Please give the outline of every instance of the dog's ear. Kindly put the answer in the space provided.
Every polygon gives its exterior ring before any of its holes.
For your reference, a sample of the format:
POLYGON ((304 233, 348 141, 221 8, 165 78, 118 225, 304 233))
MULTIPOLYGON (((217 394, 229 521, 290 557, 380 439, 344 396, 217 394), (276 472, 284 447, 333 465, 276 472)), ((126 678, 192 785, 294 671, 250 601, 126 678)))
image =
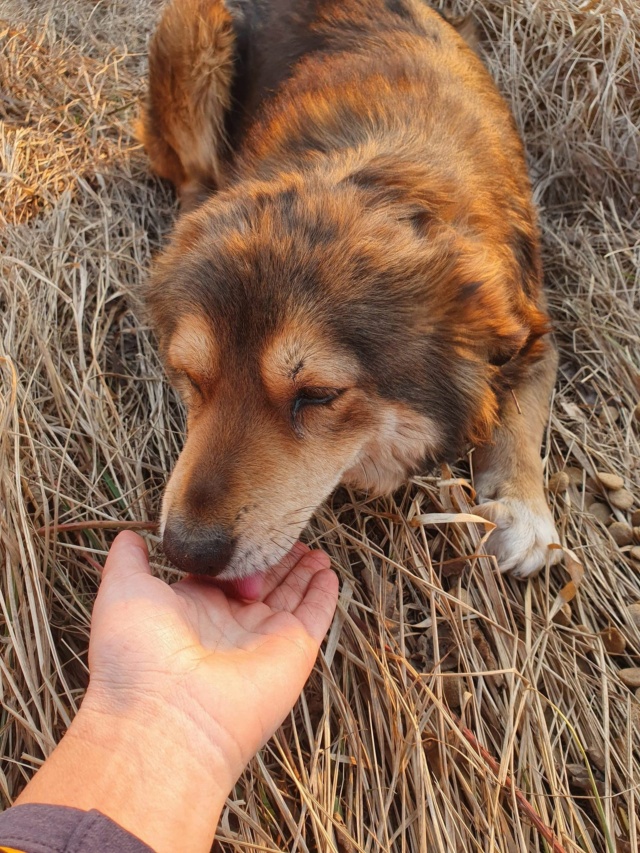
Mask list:
POLYGON ((458 326, 484 355, 485 360, 507 378, 526 360, 534 361, 544 348, 541 340, 550 330, 550 322, 541 293, 542 276, 537 239, 533 230, 531 240, 526 242, 526 252, 523 239, 520 244, 520 254, 511 246, 478 241, 457 233, 454 244, 457 258, 455 276, 450 283, 450 291, 454 293, 455 319, 458 326))
POLYGON ((439 189, 425 172, 418 166, 411 162, 399 163, 397 159, 384 156, 379 156, 350 173, 342 180, 342 184, 354 186, 361 190, 365 204, 377 209, 388 207, 390 212, 400 221, 407 222, 419 236, 425 236, 434 220, 437 211, 440 217, 449 204, 446 193, 439 189))
POLYGON ((531 219, 523 212, 519 219, 522 224, 509 234, 509 226, 493 217, 477 205, 473 211, 476 227, 486 235, 484 240, 472 239, 455 227, 454 223, 460 212, 457 206, 458 193, 440 177, 430 174, 428 167, 381 155, 346 175, 341 183, 357 187, 365 205, 375 209, 385 209, 399 221, 408 222, 418 237, 427 240, 432 251, 440 243, 442 256, 456 259, 443 274, 449 279, 442 285, 446 298, 441 307, 442 321, 451 323, 452 336, 460 329, 473 349, 506 378, 524 361, 535 358, 544 348, 541 339, 551 328, 542 300, 542 276, 538 240, 534 226, 525 224, 531 219))

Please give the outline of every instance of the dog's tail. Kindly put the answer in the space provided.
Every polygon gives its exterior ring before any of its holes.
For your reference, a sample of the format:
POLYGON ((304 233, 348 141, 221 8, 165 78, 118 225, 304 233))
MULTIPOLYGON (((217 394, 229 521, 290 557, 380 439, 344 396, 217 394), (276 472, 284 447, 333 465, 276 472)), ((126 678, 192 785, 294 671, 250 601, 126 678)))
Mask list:
POLYGON ((191 207, 203 195, 219 186, 225 142, 225 116, 230 107, 234 60, 234 31, 231 17, 222 0, 171 0, 164 12, 150 43, 149 56, 149 88, 137 129, 137 135, 144 145, 155 173, 175 184, 183 206, 191 207))

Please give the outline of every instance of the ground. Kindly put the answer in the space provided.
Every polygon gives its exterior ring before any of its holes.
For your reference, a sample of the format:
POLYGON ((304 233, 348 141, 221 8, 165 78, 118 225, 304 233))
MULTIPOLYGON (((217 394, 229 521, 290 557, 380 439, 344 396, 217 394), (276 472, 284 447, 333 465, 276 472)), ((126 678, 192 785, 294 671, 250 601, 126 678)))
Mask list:
MULTIPOLYGON (((562 361, 544 450, 551 503, 567 550, 563 564, 524 584, 501 576, 480 552, 481 529, 459 516, 471 506, 461 469, 424 474, 384 501, 339 492, 319 513, 308 536, 328 550, 343 581, 338 613, 311 681, 289 720, 242 777, 228 802, 216 842, 223 851, 526 851, 636 851, 639 844, 640 702, 625 670, 640 663, 640 562, 640 438, 640 166, 640 7, 632 0, 482 0, 459 0, 453 13, 474 13, 489 66, 510 103, 525 140, 542 223, 547 283, 562 361), (597 473, 620 475, 633 504, 605 487, 597 473), (443 508, 457 518, 434 525, 432 513, 443 508)), ((114 530, 57 531, 54 525, 76 521, 135 522, 156 520, 163 483, 180 449, 184 418, 164 378, 137 294, 149 262, 170 228, 175 209, 170 191, 153 178, 131 131, 143 85, 147 37, 160 5, 154 0, 95 3, 88 0, 4 0, 0 6, 0 176, 3 186, 0 364, 2 399, 0 414, 0 800, 8 806, 61 735, 83 696, 90 612, 101 562, 114 530)), ((157 571, 167 573, 154 533, 147 533, 157 571)))

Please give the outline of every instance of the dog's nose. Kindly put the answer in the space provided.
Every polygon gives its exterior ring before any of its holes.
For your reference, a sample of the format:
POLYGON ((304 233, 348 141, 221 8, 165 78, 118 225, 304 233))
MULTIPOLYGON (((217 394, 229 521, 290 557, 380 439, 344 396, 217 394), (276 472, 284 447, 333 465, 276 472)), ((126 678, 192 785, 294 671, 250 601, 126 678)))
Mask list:
POLYGON ((227 566, 235 548, 235 541, 228 530, 219 525, 213 527, 196 530, 186 528, 182 522, 169 519, 165 527, 163 538, 164 553, 174 565, 185 572, 214 576, 222 572, 227 566))

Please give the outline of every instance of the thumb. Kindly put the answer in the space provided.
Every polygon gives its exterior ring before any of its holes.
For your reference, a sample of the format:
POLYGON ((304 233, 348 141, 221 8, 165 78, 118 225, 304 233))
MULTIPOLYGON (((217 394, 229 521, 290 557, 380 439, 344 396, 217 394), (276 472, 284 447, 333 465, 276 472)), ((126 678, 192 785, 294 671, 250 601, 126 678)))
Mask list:
POLYGON ((148 557, 148 552, 146 544, 142 537, 131 531, 122 531, 115 539, 108 554, 102 574, 102 585, 116 580, 125 580, 141 574, 147 575, 151 574, 148 557))

